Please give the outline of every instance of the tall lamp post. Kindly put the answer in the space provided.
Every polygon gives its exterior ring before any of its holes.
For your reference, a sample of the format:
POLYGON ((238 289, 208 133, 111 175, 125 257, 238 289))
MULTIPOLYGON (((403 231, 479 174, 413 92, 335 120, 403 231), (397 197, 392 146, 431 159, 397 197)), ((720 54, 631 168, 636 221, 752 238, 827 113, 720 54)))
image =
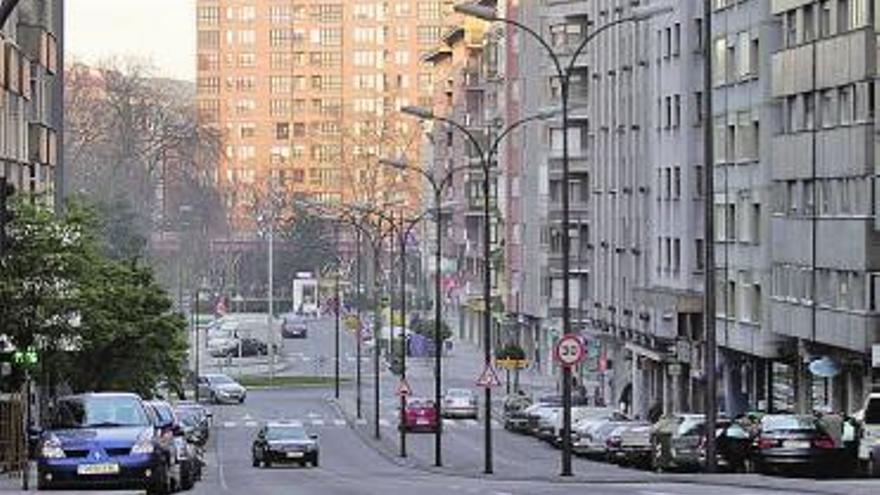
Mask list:
MULTIPOLYGON (((560 58, 563 54, 557 54, 552 45, 533 29, 515 20, 497 16, 494 8, 473 4, 458 4, 453 7, 456 12, 490 22, 496 21, 512 25, 527 33, 545 48, 553 62, 560 85, 561 97, 563 137, 562 190, 561 194, 562 210, 562 266, 563 276, 562 325, 564 334, 572 333, 570 316, 570 234, 569 161, 569 104, 571 79, 576 61, 590 41, 603 32, 615 26, 648 18, 657 13, 667 11, 672 8, 665 5, 661 7, 653 6, 632 9, 630 16, 613 20, 599 27, 583 38, 575 50, 564 55, 569 57, 568 64, 564 65, 560 58)), ((561 476, 572 476, 571 411, 571 369, 563 366, 563 414, 561 476)))
MULTIPOLYGON (((490 241, 491 233, 490 210, 490 177, 495 155, 502 140, 511 132, 520 126, 531 121, 547 119, 556 114, 556 110, 544 112, 518 120, 504 129, 486 148, 482 145, 477 137, 463 125, 449 118, 435 115, 432 110, 426 108, 414 106, 404 106, 400 111, 424 120, 443 122, 458 130, 465 136, 478 152, 483 175, 483 212, 484 216, 483 235, 483 255, 484 259, 483 282, 484 313, 483 317, 484 331, 483 337, 484 353, 484 366, 488 369, 491 365, 492 358, 491 349, 491 327, 492 323, 491 308, 491 250, 490 241)), ((491 389, 488 385, 485 389, 484 406, 484 472, 490 475, 493 471, 491 415, 491 389)), ((439 398, 435 407, 439 408, 439 398)))

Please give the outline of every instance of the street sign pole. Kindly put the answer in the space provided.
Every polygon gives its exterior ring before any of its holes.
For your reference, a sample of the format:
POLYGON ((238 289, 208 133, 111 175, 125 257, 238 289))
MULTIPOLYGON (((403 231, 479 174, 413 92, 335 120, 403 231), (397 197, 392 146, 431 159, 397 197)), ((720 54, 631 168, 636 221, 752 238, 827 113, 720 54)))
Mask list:
POLYGON ((555 357, 557 361, 563 368, 563 389, 564 393, 563 402, 562 455, 562 476, 568 476, 572 475, 571 468, 572 449, 571 436, 571 386, 572 368, 583 360, 585 356, 585 351, 582 341, 578 335, 566 333, 557 343, 555 349, 555 357))

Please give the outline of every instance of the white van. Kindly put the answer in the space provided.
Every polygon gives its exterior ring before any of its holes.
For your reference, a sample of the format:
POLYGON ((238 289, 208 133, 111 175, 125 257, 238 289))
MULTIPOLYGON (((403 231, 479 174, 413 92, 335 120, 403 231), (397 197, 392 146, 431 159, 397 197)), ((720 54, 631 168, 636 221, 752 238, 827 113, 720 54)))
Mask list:
POLYGON ((859 460, 864 472, 877 476, 880 475, 878 469, 880 462, 876 457, 880 451, 880 392, 874 392, 869 394, 865 401, 864 408, 857 414, 857 418, 862 422, 862 438, 860 439, 858 453, 859 460))

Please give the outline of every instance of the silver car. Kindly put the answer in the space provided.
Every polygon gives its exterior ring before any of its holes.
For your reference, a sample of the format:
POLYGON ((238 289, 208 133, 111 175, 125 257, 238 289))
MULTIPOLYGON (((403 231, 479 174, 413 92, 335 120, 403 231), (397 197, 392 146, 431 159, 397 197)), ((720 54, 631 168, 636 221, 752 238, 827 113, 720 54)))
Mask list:
POLYGON ((244 403, 247 393, 247 389, 225 374, 207 374, 199 377, 198 382, 199 396, 212 402, 217 404, 226 403, 244 403))
POLYGON ((468 389, 448 389, 444 397, 442 404, 442 416, 446 418, 458 417, 471 418, 476 419, 478 415, 477 397, 473 391, 468 389))

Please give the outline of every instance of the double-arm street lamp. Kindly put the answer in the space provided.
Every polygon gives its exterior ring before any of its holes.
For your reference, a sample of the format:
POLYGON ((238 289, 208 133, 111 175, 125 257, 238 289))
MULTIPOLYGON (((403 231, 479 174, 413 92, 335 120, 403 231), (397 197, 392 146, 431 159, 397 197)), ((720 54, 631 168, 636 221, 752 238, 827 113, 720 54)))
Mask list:
MULTIPOLYGON (((553 63, 560 86, 561 96, 563 139, 562 188, 561 194, 562 210, 562 260, 563 282, 562 319, 563 333, 568 334, 572 332, 570 317, 570 231, 569 164, 569 104, 571 80, 577 58, 581 55, 588 44, 600 34, 618 25, 646 19, 658 13, 672 10, 669 5, 633 8, 629 16, 613 20, 599 27, 583 38, 575 50, 569 54, 558 54, 549 42, 535 30, 515 20, 497 16, 495 9, 475 4, 459 4, 453 7, 456 12, 490 22, 496 21, 508 24, 520 29, 527 33, 545 48, 553 63), (564 64, 560 58, 568 56, 568 63, 564 64)), ((571 436, 571 367, 563 367, 563 418, 562 441, 562 463, 561 476, 572 476, 571 457, 572 453, 571 436)))
MULTIPOLYGON (((483 175, 483 212, 484 216, 483 233, 483 256, 484 260, 483 281, 484 313, 483 325, 484 365, 487 369, 492 365, 491 344, 491 327, 492 323, 491 306, 491 250, 490 241, 491 233, 490 210, 490 175, 498 148, 503 139, 515 129, 528 122, 550 118, 557 113, 555 110, 542 112, 519 120, 505 128, 485 147, 475 135, 465 126, 452 119, 434 114, 432 110, 423 107, 405 106, 400 111, 424 120, 441 122, 447 124, 461 132, 473 146, 478 153, 483 175)), ((484 406, 484 472, 490 475, 493 471, 492 452, 491 403, 491 389, 488 385, 485 389, 484 406)))

